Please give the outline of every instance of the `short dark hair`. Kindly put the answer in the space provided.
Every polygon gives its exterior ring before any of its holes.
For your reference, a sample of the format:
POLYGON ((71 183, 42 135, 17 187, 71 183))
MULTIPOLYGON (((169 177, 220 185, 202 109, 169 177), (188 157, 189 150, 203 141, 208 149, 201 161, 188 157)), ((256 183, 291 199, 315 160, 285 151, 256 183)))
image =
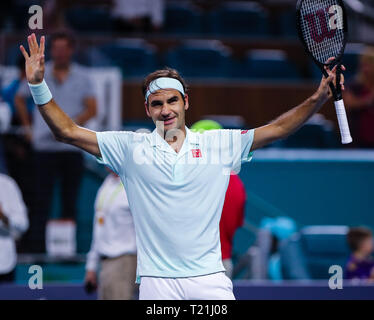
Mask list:
POLYGON ((75 45, 75 40, 73 36, 70 32, 66 31, 57 31, 52 34, 50 40, 51 45, 52 45, 54 41, 62 39, 67 40, 70 47, 74 47, 75 45))
POLYGON ((370 237, 372 237, 372 232, 369 228, 365 227, 354 227, 350 228, 348 233, 347 236, 347 240, 348 244, 352 251, 357 251, 364 240, 370 237))
POLYGON ((165 68, 157 70, 148 75, 144 80, 142 86, 142 91, 144 98, 146 95, 146 93, 149 86, 151 82, 159 78, 164 77, 173 78, 179 80, 181 83, 186 94, 188 90, 188 86, 177 70, 167 67, 165 67, 165 68))

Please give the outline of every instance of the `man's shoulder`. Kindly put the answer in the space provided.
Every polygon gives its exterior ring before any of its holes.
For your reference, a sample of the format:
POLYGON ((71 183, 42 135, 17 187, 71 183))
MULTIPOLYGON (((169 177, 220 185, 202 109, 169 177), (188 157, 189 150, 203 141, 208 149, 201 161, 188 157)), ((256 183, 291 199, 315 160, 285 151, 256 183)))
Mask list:
POLYGON ((15 180, 11 177, 5 174, 0 173, 0 179, 1 185, 5 187, 5 189, 10 187, 11 186, 17 188, 18 188, 18 186, 15 180))
POLYGON ((117 138, 122 139, 120 138, 131 140, 129 139, 133 139, 134 142, 139 141, 149 140, 152 135, 151 133, 147 132, 137 132, 131 131, 119 130, 117 131, 103 131, 97 132, 97 135, 108 138, 117 138))
POLYGON ((241 133, 241 130, 235 129, 218 129, 214 130, 210 130, 202 132, 203 133, 195 132, 197 136, 204 140, 205 138, 207 141, 211 141, 213 139, 228 139, 235 138, 233 137, 239 138, 241 133))

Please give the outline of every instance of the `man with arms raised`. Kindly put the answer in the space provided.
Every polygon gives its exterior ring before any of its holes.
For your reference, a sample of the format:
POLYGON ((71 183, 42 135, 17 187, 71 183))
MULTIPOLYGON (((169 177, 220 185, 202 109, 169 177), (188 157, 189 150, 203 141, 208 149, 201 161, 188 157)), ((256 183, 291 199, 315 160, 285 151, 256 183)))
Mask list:
POLYGON ((336 79, 336 69, 328 70, 329 77, 322 80, 318 89, 311 97, 267 125, 251 130, 214 130, 201 133, 192 133, 185 125, 185 113, 189 106, 189 100, 183 80, 175 70, 169 69, 159 70, 147 76, 143 85, 146 112, 156 125, 156 129, 150 134, 127 132, 94 132, 76 125, 56 104, 44 80, 44 54, 45 38, 41 36, 40 47, 33 33, 28 39, 30 54, 21 46, 21 50, 26 60, 26 72, 31 91, 40 112, 54 134, 57 140, 74 145, 94 155, 119 175, 127 191, 130 208, 133 214, 138 250, 138 267, 137 274, 140 281, 140 299, 234 299, 231 280, 225 276, 221 258, 219 227, 220 217, 231 170, 238 171, 241 162, 250 161, 252 151, 293 133, 324 105, 331 95, 328 84, 336 79))

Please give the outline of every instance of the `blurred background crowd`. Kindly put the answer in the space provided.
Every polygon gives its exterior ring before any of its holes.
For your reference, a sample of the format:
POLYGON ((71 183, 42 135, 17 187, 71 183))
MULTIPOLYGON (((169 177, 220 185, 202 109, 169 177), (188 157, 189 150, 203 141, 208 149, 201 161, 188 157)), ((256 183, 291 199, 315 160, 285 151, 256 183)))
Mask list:
MULTIPOLYGON (((262 125, 301 102, 315 90, 321 78, 321 72, 306 55, 297 37, 294 0, 231 1, 215 0, 35 0, 13 0, 1 9, 0 18, 0 172, 15 191, 5 190, 5 181, 0 188, 0 227, 17 239, 18 263, 12 263, 2 272, 1 261, 9 260, 12 245, 5 251, 0 248, 0 274, 9 275, 5 279, 22 282, 28 266, 33 263, 46 264, 50 281, 83 281, 86 257, 91 245, 96 194, 107 173, 89 156, 76 149, 55 142, 33 104, 25 79, 24 62, 18 48, 31 32, 47 36, 46 78, 53 95, 66 112, 80 125, 97 130, 153 130, 153 123, 146 119, 140 82, 148 73, 165 66, 177 69, 189 84, 191 107, 187 114, 187 124, 191 125, 200 119, 212 120, 223 128, 248 129, 262 125), (43 30, 29 30, 30 5, 40 5, 43 10, 43 30), (13 208, 15 218, 4 218, 6 198, 25 205, 13 208)), ((341 146, 333 104, 329 103, 294 135, 267 148, 254 158, 254 164, 243 168, 239 175, 246 193, 239 217, 232 213, 229 241, 232 247, 231 276, 235 279, 328 279, 328 266, 335 264, 343 265, 349 278, 370 278, 372 243, 370 228, 374 228, 373 203, 369 190, 374 173, 374 11, 374 0, 346 0, 349 25, 349 39, 343 61, 346 67, 346 89, 344 97, 354 142, 347 146, 341 146)))

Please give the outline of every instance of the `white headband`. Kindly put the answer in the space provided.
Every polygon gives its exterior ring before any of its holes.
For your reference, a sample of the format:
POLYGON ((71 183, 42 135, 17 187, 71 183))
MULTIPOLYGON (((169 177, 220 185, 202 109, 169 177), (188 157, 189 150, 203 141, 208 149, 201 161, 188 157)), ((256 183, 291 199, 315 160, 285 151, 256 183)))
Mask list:
POLYGON ((179 80, 172 78, 166 77, 162 77, 156 79, 149 84, 145 97, 146 101, 148 101, 148 99, 149 95, 154 93, 159 90, 164 89, 174 89, 178 91, 184 96, 185 94, 184 89, 182 84, 179 80))

